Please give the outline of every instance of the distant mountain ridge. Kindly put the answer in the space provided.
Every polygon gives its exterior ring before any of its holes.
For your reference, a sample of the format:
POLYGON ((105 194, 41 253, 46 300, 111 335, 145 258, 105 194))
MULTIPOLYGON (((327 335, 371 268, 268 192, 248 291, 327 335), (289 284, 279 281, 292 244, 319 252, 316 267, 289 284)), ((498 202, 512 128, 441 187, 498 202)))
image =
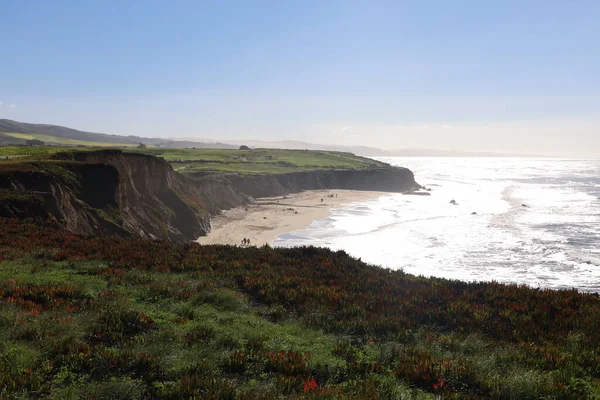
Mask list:
POLYGON ((490 152, 476 152, 449 150, 414 148, 394 149, 386 150, 378 148, 366 146, 350 146, 340 145, 318 144, 291 140, 283 141, 239 140, 225 141, 225 143, 242 143, 251 147, 261 148, 277 148, 336 151, 349 152, 366 157, 537 157, 532 155, 520 154, 506 154, 490 152))
MULTIPOLYGON (((397 149, 385 150, 378 148, 366 146, 352 146, 311 143, 291 140, 277 141, 247 140, 227 140, 222 142, 206 139, 179 138, 177 139, 149 138, 130 135, 126 136, 112 134, 88 132, 57 125, 24 123, 0 118, 0 145, 18 145, 27 143, 25 139, 6 135, 6 133, 19 134, 40 135, 72 140, 122 145, 127 146, 142 144, 170 148, 194 148, 236 149, 241 145, 257 148, 272 148, 341 151, 367 157, 536 157, 531 155, 517 154, 504 154, 489 152, 475 152, 418 148, 408 149, 397 149)), ((60 141, 55 142, 44 138, 45 143, 60 144, 60 141)))
MULTIPOLYGON (((83 131, 62 126, 46 124, 34 124, 21 122, 5 119, 0 119, 0 145, 21 144, 25 144, 27 140, 6 135, 8 133, 17 134, 40 135, 63 139, 101 143, 129 145, 137 145, 141 143, 148 145, 176 148, 192 147, 207 148, 235 148, 238 146, 222 143, 207 143, 187 141, 181 141, 159 138, 151 138, 135 136, 132 135, 128 136, 83 131)), ((44 142, 51 143, 57 143, 45 138, 44 142)))
POLYGON ((127 144, 136 144, 140 143, 139 138, 133 136, 129 137, 99 133, 87 132, 61 126, 44 124, 33 124, 14 121, 6 119, 0 119, 0 132, 9 133, 36 134, 62 138, 87 141, 112 143, 127 144))

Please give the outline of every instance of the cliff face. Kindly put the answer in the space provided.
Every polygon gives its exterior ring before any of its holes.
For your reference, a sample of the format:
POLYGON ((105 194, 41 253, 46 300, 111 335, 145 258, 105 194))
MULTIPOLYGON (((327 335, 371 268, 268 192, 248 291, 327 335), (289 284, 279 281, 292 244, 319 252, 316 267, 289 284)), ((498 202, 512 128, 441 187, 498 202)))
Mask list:
POLYGON ((178 173, 163 159, 136 153, 124 153, 119 150, 101 150, 103 151, 64 153, 55 155, 53 160, 10 164, 0 170, 0 216, 31 217, 54 220, 71 232, 88 235, 105 234, 131 235, 146 238, 164 238, 175 241, 193 240, 210 232, 210 216, 223 210, 251 203, 254 198, 282 195, 305 190, 324 189, 344 189, 404 192, 419 188, 410 169, 388 167, 368 170, 327 170, 268 175, 252 175, 230 174, 185 176, 178 173))
POLYGON ((405 192, 415 190, 421 187, 415 182, 413 173, 405 168, 390 167, 377 169, 361 170, 342 170, 308 171, 271 175, 240 175, 232 174, 225 177, 236 190, 256 198, 282 195, 307 190, 330 189, 362 190, 396 192, 405 192))
POLYGON ((26 218, 30 217, 42 220, 56 220, 69 231, 89 235, 96 233, 114 233, 124 235, 128 233, 118 223, 118 205, 114 196, 118 183, 118 175, 115 169, 105 165, 58 165, 50 163, 36 163, 29 165, 23 165, 21 170, 3 171, 0 175, 0 216, 26 218), (95 189, 84 183, 93 181, 95 189))
POLYGON ((150 156, 125 153, 114 150, 58 154, 55 162, 41 162, 22 166, 21 170, 0 172, 0 188, 5 194, 4 206, 0 201, 0 216, 29 216, 54 219, 70 231, 87 235, 112 233, 150 238, 165 238, 176 241, 192 240, 210 230, 209 215, 205 210, 197 190, 185 177, 175 172, 166 161, 150 156), (27 197, 31 200, 20 203, 13 201, 18 196, 27 197))
POLYGON ((110 165, 117 171, 119 178, 118 188, 115 195, 123 222, 123 228, 133 235, 152 238, 166 238, 177 241, 190 240, 206 233, 210 229, 209 215, 196 188, 190 183, 186 177, 174 171, 170 165, 162 159, 147 155, 110 150, 74 153, 72 159, 78 162, 110 165))

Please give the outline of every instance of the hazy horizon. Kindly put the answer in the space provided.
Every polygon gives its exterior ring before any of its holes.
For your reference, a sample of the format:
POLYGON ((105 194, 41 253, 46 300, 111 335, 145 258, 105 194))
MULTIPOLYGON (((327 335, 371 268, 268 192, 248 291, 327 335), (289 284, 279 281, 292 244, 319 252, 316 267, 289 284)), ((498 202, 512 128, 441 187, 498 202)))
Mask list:
POLYGON ((122 4, 85 3, 73 1, 31 4, 18 2, 0 4, 3 58, 0 68, 0 117, 24 122, 55 124, 95 132, 153 137, 210 139, 219 141, 252 139, 270 141, 296 140, 315 143, 375 147, 384 149, 421 148, 477 152, 520 153, 570 157, 600 157, 600 55, 596 44, 599 34, 600 3, 589 1, 509 1, 498 3, 453 2, 337 1, 292 3, 271 1, 242 2, 238 1, 208 2, 185 0, 172 4, 156 1, 133 1, 122 4))

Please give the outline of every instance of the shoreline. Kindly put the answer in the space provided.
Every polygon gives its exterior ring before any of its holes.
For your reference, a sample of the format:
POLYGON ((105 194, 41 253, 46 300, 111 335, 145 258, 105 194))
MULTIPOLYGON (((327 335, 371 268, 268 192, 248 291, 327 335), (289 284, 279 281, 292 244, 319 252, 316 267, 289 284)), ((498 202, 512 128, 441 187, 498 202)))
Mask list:
POLYGON ((387 192, 348 190, 311 190, 282 196, 258 198, 254 204, 223 211, 211 220, 211 234, 199 237, 195 242, 206 245, 215 244, 241 245, 244 238, 250 239, 250 246, 271 245, 279 235, 306 228, 316 220, 328 218, 332 209, 340 208, 348 204, 373 200, 393 193, 387 192))

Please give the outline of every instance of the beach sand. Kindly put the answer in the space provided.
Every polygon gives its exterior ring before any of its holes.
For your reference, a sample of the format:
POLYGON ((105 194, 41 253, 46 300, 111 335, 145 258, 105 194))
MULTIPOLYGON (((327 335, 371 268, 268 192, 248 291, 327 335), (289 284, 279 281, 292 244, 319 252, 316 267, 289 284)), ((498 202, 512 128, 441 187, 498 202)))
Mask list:
POLYGON ((257 199, 255 204, 224 211, 212 219, 212 231, 208 236, 200 237, 197 241, 201 244, 225 244, 240 245, 244 238, 250 239, 250 245, 259 246, 270 244, 281 234, 306 228, 315 220, 328 218, 332 208, 340 208, 347 204, 371 200, 390 193, 369 191, 337 190, 316 190, 276 197, 257 199), (331 194, 335 197, 327 197, 331 194))

